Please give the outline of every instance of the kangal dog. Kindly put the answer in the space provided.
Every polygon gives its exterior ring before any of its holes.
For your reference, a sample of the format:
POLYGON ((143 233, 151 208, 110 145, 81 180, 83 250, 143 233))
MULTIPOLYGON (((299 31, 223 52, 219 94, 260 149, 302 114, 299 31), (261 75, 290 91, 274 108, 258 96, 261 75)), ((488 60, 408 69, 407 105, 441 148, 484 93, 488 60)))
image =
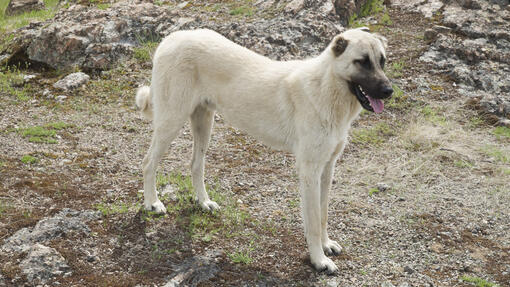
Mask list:
POLYGON ((208 30, 180 31, 171 34, 162 41, 154 55, 151 87, 141 87, 136 94, 136 102, 143 115, 152 120, 154 130, 150 148, 143 161, 144 189, 144 207, 160 213, 166 212, 166 208, 158 198, 155 186, 155 174, 159 161, 188 118, 190 118, 194 142, 191 169, 194 191, 199 204, 204 210, 214 210, 219 208, 218 204, 210 200, 204 185, 204 155, 208 145, 215 111, 223 115, 226 121, 276 149, 294 152, 296 159, 304 220, 304 231, 312 263, 316 269, 332 273, 338 269, 333 261, 325 255, 339 254, 341 247, 337 242, 330 239, 327 232, 328 198, 335 162, 345 147, 350 126, 363 108, 379 114, 385 107, 381 99, 390 97, 393 91, 390 82, 383 72, 386 41, 384 37, 370 33, 366 27, 347 31, 334 37, 328 47, 317 57, 305 60, 279 62, 260 55, 236 44, 215 32, 208 30))

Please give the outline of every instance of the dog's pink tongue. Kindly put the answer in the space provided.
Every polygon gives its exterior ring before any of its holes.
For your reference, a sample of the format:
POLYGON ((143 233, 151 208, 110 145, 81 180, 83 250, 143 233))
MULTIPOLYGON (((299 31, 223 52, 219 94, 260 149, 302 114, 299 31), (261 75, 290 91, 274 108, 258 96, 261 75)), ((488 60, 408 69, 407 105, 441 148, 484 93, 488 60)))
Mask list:
POLYGON ((382 112, 384 108, 384 104, 382 100, 373 98, 369 96, 367 96, 368 99, 375 113, 380 113, 382 112))

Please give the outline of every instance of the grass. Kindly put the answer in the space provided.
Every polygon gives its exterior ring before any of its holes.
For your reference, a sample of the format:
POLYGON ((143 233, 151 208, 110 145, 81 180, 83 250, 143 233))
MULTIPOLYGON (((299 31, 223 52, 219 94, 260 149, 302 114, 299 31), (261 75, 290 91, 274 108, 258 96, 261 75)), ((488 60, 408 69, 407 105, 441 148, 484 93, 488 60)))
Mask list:
POLYGON ((391 108, 397 110, 402 110, 406 108, 409 104, 408 98, 407 95, 405 95, 403 90, 399 87, 393 83, 392 87, 394 91, 393 96, 386 102, 385 103, 385 107, 391 108))
POLYGON ((402 73, 406 66, 406 64, 405 60, 401 59, 401 60, 393 62, 390 66, 388 71, 387 72, 388 77, 393 78, 398 78, 402 77, 403 73, 402 73))
POLYGON ((145 62, 151 61, 154 52, 159 43, 157 42, 148 41, 143 43, 142 44, 141 46, 134 49, 134 55, 133 53, 134 58, 140 61, 145 62))
POLYGON ((5 15, 5 10, 8 5, 9 0, 0 0, 0 35, 7 33, 9 31, 23 27, 27 25, 34 20, 43 21, 52 18, 56 12, 56 8, 60 0, 44 0, 45 9, 36 11, 30 11, 17 15, 9 16, 5 15))
POLYGON ((72 126, 63 122, 59 121, 60 122, 54 122, 47 124, 43 126, 35 126, 24 128, 18 129, 18 131, 23 137, 28 138, 28 141, 34 143, 43 143, 54 144, 58 143, 57 138, 56 140, 58 130, 62 130, 72 126))
POLYGON ((379 145, 385 142, 387 138, 395 135, 395 130, 393 129, 387 124, 383 122, 381 122, 370 128, 354 129, 352 132, 351 141, 353 144, 362 145, 379 145))
POLYGON ((370 197, 371 196, 372 196, 380 192, 378 188, 371 188, 368 193, 370 197))
POLYGON ((462 275, 461 280, 465 282, 472 283, 477 287, 496 287, 500 286, 498 284, 489 282, 483 279, 478 277, 467 276, 463 276, 462 275))
POLYGON ((128 212, 129 210, 129 205, 128 205, 124 203, 116 204, 112 204, 100 203, 95 206, 97 210, 101 212, 104 216, 108 216, 114 214, 123 214, 128 212))
MULTIPOLYGON (((184 226, 191 238, 203 242, 208 242, 212 241, 219 236, 241 240, 247 237, 253 238, 257 236, 249 229, 256 224, 255 220, 251 218, 250 214, 240 208, 233 198, 225 196, 218 191, 218 184, 211 186, 206 186, 208 193, 212 200, 218 203, 221 207, 221 212, 204 212, 197 204, 194 197, 191 178, 190 176, 184 176, 178 173, 173 173, 165 176, 163 175, 157 175, 157 181, 160 186, 171 184, 175 187, 176 193, 176 200, 167 205, 168 214, 175 217, 179 225, 184 226)), ((168 200, 164 195, 161 200, 166 201, 168 200)), ((243 257, 241 252, 238 256, 243 257)))
POLYGON ((252 16, 254 13, 254 9, 253 7, 245 6, 240 6, 230 10, 229 14, 233 16, 252 16))
POLYGON ((447 122, 446 118, 442 113, 439 108, 433 107, 429 105, 425 105, 427 106, 422 107, 420 111, 424 116, 426 120, 436 125, 443 126, 445 126, 447 122))
POLYGON ((378 21, 379 25, 369 25, 371 29, 375 31, 380 30, 382 26, 385 26, 393 24, 393 22, 386 9, 384 5, 384 0, 368 0, 361 8, 359 14, 355 14, 351 15, 348 21, 348 26, 352 28, 362 27, 367 25, 359 19, 369 16, 374 16, 378 21))
POLYGON ((243 250, 237 251, 233 253, 228 254, 229 257, 233 263, 236 263, 249 264, 253 262, 253 260, 250 256, 250 254, 254 249, 251 247, 246 250, 243 250))
POLYGON ((0 218, 2 218, 3 214, 7 212, 8 210, 12 208, 12 206, 8 204, 1 200, 0 201, 0 218))
POLYGON ((37 158, 30 155, 25 155, 20 159, 22 163, 27 164, 34 164, 38 162, 38 159, 37 158))
POLYGON ((24 84, 23 75, 18 67, 5 67, 0 69, 0 90, 2 94, 5 93, 8 95, 14 96, 18 102, 24 102, 28 101, 31 97, 30 96, 33 92, 33 87, 29 84, 24 84))
POLYGON ((506 139, 510 139, 510 128, 503 126, 499 126, 501 127, 496 127, 492 132, 498 139, 499 140, 506 139))
POLYGON ((506 152, 493 145, 487 145, 482 148, 482 152, 488 156, 492 157, 493 158, 497 161, 503 163, 510 163, 510 155, 506 152))

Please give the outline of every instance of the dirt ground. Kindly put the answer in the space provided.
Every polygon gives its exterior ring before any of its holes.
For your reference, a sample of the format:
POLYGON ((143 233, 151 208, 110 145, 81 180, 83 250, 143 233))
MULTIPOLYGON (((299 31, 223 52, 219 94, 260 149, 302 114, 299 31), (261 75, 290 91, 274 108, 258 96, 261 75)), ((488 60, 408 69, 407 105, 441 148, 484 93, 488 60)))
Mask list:
MULTIPOLYGON (((199 286, 378 286, 384 283, 407 286, 476 286, 465 278, 479 278, 503 286, 510 286, 510 138, 496 132, 456 89, 447 76, 430 73, 430 68, 417 60, 427 46, 422 32, 435 21, 425 19, 420 15, 389 8, 392 23, 378 31, 389 39, 387 72, 399 89, 382 115, 362 113, 351 132, 350 142, 336 168, 329 210, 330 236, 343 245, 343 253, 333 259, 340 269, 338 275, 330 276, 314 271, 308 260, 303 233, 293 155, 272 150, 240 131, 232 128, 217 114, 206 165, 206 182, 223 209, 211 215, 203 212, 192 203, 189 180, 192 137, 187 125, 160 164, 158 182, 161 190, 168 190, 163 201, 169 210, 169 215, 159 216, 140 211, 142 182, 140 164, 149 144, 152 126, 141 118, 134 105, 134 89, 150 80, 150 64, 133 59, 110 71, 94 74, 87 85, 69 94, 54 91, 50 86, 61 77, 56 71, 20 70, 24 74, 37 74, 25 98, 1 91, 0 114, 0 242, 24 227, 34 226, 40 219, 53 215, 63 208, 101 211, 101 219, 89 223, 91 234, 69 234, 48 243, 65 257, 73 272, 71 276, 56 278, 50 286, 98 286, 149 286, 165 284, 188 258, 218 249, 217 271, 212 278, 200 282, 199 286), (37 126, 51 134, 34 139, 27 130, 37 126), (45 88, 54 94, 68 96, 60 101, 43 95, 45 88)), ((8 286, 31 286, 17 266, 22 255, 2 259, 1 272, 8 286)))

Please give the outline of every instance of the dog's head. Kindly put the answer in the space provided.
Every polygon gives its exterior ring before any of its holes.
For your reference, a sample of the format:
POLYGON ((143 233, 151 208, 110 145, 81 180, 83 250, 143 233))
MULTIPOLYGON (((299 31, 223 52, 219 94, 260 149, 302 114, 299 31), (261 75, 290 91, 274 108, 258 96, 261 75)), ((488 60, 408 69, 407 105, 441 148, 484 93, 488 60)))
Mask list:
POLYGON ((337 78, 347 81, 351 92, 358 100, 364 109, 377 113, 383 112, 384 104, 382 99, 388 98, 392 95, 393 90, 390 82, 383 71, 386 59, 385 51, 386 43, 386 39, 379 35, 369 33, 368 28, 360 28, 349 30, 336 36, 328 47, 334 58, 333 72, 337 78))

